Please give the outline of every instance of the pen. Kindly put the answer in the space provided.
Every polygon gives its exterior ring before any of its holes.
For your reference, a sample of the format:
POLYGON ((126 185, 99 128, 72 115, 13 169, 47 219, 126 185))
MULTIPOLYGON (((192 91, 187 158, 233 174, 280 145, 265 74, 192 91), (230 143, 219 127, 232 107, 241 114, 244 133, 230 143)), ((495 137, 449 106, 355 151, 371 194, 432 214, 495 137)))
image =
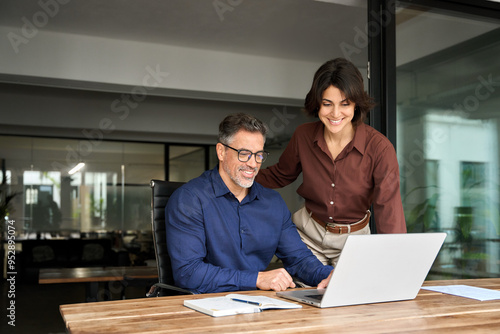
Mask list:
POLYGON ((261 306, 262 304, 257 302, 249 301, 240 299, 232 298, 231 299, 231 300, 239 302, 246 303, 254 305, 261 306))

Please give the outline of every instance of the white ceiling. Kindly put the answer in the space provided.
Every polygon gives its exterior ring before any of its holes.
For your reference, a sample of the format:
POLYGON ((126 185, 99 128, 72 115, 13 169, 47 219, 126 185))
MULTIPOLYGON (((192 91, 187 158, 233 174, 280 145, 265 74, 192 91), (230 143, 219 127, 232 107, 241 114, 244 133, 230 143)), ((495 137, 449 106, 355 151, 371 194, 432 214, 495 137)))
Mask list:
MULTIPOLYGON (((129 40, 187 47, 197 49, 205 49, 306 61, 320 63, 332 58, 342 56, 342 44, 354 45, 360 38, 359 31, 365 31, 367 22, 367 0, 166 0, 0 0, 0 26, 21 28, 28 21, 32 23, 47 20, 38 25, 40 30, 100 37, 123 40, 129 40)), ((363 48, 359 54, 350 54, 350 59, 359 67, 366 67, 368 48, 363 48)), ((398 23, 406 23, 423 13, 408 10, 403 13, 398 10, 398 23)))
MULTIPOLYGON (((18 0, 1 0, 0 5, 0 25, 15 27, 20 27, 24 24, 23 17, 33 23, 36 19, 43 19, 42 11, 50 14, 49 20, 41 28, 45 30, 111 38, 173 45, 292 59, 323 62, 334 57, 342 56, 340 44, 344 42, 352 43, 356 33, 352 27, 364 28, 366 24, 366 7, 358 6, 367 0, 347 1, 334 1, 355 4, 350 6, 310 0, 189 0, 76 0, 40 1, 40 3, 68 3, 43 9, 38 1, 18 0)), ((358 56, 351 59, 358 65, 366 66, 367 50, 358 56)))

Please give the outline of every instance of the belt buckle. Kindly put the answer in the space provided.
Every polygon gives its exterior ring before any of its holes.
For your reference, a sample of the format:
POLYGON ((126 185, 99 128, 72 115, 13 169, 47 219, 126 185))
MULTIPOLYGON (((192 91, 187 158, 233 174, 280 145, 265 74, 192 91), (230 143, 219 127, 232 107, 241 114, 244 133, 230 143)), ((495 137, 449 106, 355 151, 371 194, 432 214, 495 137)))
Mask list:
MULTIPOLYGON (((333 224, 331 223, 327 223, 325 226, 325 230, 328 231, 329 231, 328 228, 330 228, 334 231, 335 231, 335 228, 338 228, 339 232, 338 233, 339 235, 343 234, 343 231, 342 226, 333 224)), ((332 232, 332 233, 336 233, 337 232, 332 232)))
MULTIPOLYGON (((328 227, 332 228, 334 230, 336 228, 340 229, 339 230, 338 234, 341 235, 343 234, 343 225, 334 225, 330 223, 327 223, 325 226, 325 230, 328 231, 328 227)), ((347 231, 348 235, 351 231, 351 226, 350 224, 346 224, 347 231)))
POLYGON ((332 223, 325 223, 325 231, 328 232, 329 232, 329 228, 331 228, 333 231, 335 227, 335 225, 330 224, 332 223))

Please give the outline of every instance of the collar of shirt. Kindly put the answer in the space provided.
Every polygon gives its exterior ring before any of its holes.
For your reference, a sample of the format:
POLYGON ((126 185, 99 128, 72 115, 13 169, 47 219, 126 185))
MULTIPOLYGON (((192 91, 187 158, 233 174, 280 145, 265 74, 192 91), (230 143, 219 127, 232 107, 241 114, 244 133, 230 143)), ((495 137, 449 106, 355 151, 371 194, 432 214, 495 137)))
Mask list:
MULTIPOLYGON (((222 179, 219 172, 219 164, 217 164, 215 168, 211 170, 211 180, 215 196, 217 197, 221 197, 229 194, 234 197, 227 186, 222 179)), ((242 204, 253 201, 259 198, 261 194, 261 189, 258 187, 262 187, 258 183, 254 182, 252 186, 249 188, 249 192, 246 196, 241 203, 242 204)))
MULTIPOLYGON (((343 159, 354 147, 358 151, 363 155, 365 151, 366 135, 366 127, 364 123, 361 123, 356 129, 353 140, 349 143, 343 151, 346 152, 339 155, 338 159, 343 159)), ((314 141, 323 151, 327 152, 328 148, 326 142, 324 138, 324 124, 320 121, 318 121, 314 136, 314 141)))

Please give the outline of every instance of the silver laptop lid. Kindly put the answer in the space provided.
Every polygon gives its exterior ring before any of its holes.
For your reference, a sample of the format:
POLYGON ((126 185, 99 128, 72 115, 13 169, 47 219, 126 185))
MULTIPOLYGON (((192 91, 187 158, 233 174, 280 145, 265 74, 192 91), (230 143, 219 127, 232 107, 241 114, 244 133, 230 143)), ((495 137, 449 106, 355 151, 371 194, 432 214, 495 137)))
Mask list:
POLYGON ((348 237, 328 287, 321 302, 321 307, 328 307, 413 299, 418 293, 446 237, 446 233, 410 233, 406 234, 392 234, 352 235, 348 237))

